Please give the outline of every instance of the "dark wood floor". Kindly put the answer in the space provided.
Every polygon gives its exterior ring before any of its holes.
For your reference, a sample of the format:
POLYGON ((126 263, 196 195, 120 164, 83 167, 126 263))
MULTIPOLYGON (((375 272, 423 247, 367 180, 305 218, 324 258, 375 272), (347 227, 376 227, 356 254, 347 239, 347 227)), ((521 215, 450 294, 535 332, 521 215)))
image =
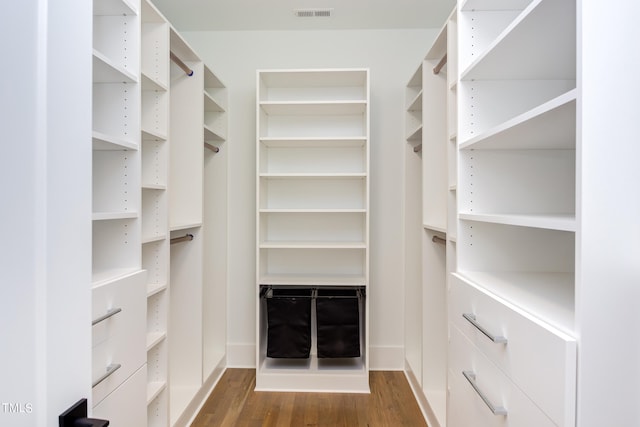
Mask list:
POLYGON ((359 426, 380 427, 420 427, 426 425, 404 374, 397 371, 374 371, 370 373, 370 394, 305 393, 255 392, 255 369, 227 369, 193 423, 192 427, 228 426, 233 427, 255 426, 300 427, 321 426, 332 427, 355 427, 359 426))

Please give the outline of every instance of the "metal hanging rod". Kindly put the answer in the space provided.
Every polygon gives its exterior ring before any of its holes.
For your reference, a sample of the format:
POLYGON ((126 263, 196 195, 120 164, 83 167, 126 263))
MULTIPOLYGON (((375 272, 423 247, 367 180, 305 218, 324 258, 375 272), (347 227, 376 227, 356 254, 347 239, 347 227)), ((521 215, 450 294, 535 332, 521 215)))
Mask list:
POLYGON ((195 72, 187 66, 181 59, 172 52, 170 50, 170 59, 184 71, 188 76, 192 76, 195 72))
POLYGON ((439 74, 442 68, 446 65, 447 61, 447 55, 445 52, 445 54, 439 62, 433 69, 433 73, 437 75, 438 74, 439 74))
POLYGON ((355 299, 353 298, 361 299, 366 296, 365 292, 360 288, 348 288, 350 287, 340 288, 340 290, 351 290, 355 291, 355 295, 344 295, 337 293, 332 295, 331 293, 322 295, 319 295, 319 291, 329 291, 337 289, 319 288, 314 287, 310 288, 305 287, 294 289, 302 291, 298 294, 290 294, 274 295, 273 290, 276 289, 286 289, 284 288, 275 288, 270 285, 262 288, 260 293, 260 297, 269 299, 272 298, 280 298, 284 299, 291 298, 298 298, 319 299, 323 298, 336 299, 355 299), (310 291, 310 293, 303 293, 304 289, 310 291))
POLYGON ((204 147, 208 149, 215 153, 217 153, 219 152, 219 148, 213 145, 206 142, 204 142, 204 147))
POLYGON ((192 241, 194 238, 193 234, 186 234, 186 235, 181 237, 173 238, 170 240, 170 244, 173 244, 188 241, 192 241))
POLYGON ((416 145, 413 149, 414 153, 417 153, 422 151, 422 144, 420 144, 416 145))
POLYGON ((446 244, 446 239, 434 235, 431 240, 433 241, 431 242, 442 244, 446 244))

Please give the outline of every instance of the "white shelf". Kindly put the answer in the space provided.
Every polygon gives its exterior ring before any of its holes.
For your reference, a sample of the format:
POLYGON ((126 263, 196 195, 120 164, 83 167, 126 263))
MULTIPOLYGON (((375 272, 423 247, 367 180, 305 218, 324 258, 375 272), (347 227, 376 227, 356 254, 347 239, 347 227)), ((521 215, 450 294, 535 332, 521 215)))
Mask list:
POLYGON ((93 83, 138 83, 138 77, 125 68, 113 63, 110 59, 100 52, 94 49, 93 52, 93 83))
POLYGON ((366 209, 359 208, 353 209, 281 209, 265 208, 263 209, 259 209, 259 213, 328 213, 326 214, 335 213, 360 213, 364 214, 367 212, 366 209))
POLYGON ((120 212, 94 212, 92 215, 92 221, 107 221, 112 220, 131 219, 138 218, 138 213, 134 211, 124 211, 120 212))
POLYGON ((461 75, 461 80, 484 79, 575 79, 576 74, 575 37, 575 1, 533 0, 527 7, 488 47, 485 52, 475 59, 461 75))
POLYGON ((147 333, 146 342, 147 342, 146 347, 147 351, 151 350, 153 348, 161 342, 165 340, 167 336, 166 332, 150 332, 152 333, 147 333))
POLYGON ((161 283, 159 284, 155 283, 151 283, 147 285, 147 298, 149 298, 161 292, 166 290, 168 287, 166 283, 161 283))
POLYGON ((142 87, 142 91, 150 91, 167 92, 169 89, 166 83, 153 78, 144 72, 141 73, 142 87))
POLYGON ((168 24, 166 19, 158 9, 154 5, 151 0, 142 0, 142 8, 141 19, 143 23, 153 23, 168 24))
POLYGON ((335 250, 344 249, 366 249, 367 246, 365 242, 342 242, 338 241, 330 242, 317 241, 313 242, 301 241, 266 241, 260 243, 259 246, 262 249, 337 249, 335 250))
POLYGON ((577 89, 573 89, 549 101, 492 128, 483 133, 460 144, 460 149, 519 149, 523 150, 532 149, 575 149, 576 129, 575 131, 577 89))
POLYGON ((166 381, 155 381, 147 383, 147 405, 151 404, 160 394, 163 391, 168 387, 166 381))
POLYGON ((205 111, 216 112, 225 112, 225 108, 216 100, 208 93, 205 91, 203 95, 204 95, 204 109, 205 111))
POLYGON ((167 189, 166 185, 160 184, 144 184, 143 182, 142 187, 142 189, 145 190, 161 191, 165 191, 167 189))
POLYGON ((268 374, 309 375, 308 374, 334 376, 336 375, 341 376, 348 374, 361 375, 366 374, 364 364, 361 358, 352 358, 340 360, 334 360, 318 358, 317 355, 312 353, 309 359, 301 361, 299 360, 267 358, 260 367, 261 372, 268 374))
POLYGON ((406 140, 411 143, 420 143, 422 140, 423 129, 423 125, 421 124, 407 134, 406 140))
POLYGON ((363 87, 366 82, 366 70, 360 69, 277 69, 273 70, 259 70, 262 79, 269 88, 299 88, 303 89, 311 87, 363 87))
POLYGON ((304 101, 296 102, 260 101, 260 106, 268 115, 285 115, 289 116, 310 115, 329 115, 333 116, 348 115, 363 114, 366 110, 367 105, 366 101, 338 101, 306 102, 304 101))
POLYGON ((175 224, 170 227, 170 232, 185 230, 196 228, 198 228, 202 226, 202 222, 195 222, 193 223, 175 224))
POLYGON ((110 16, 131 15, 137 15, 138 12, 134 5, 132 5, 130 1, 126 0, 93 0, 93 14, 101 16, 102 15, 110 16))
POLYGON ((361 147, 365 145, 367 140, 365 136, 358 137, 277 137, 261 137, 260 142, 266 147, 310 147, 314 148, 321 147, 361 147))
POLYGON ((138 150, 138 145, 135 141, 127 140, 113 136, 102 133, 103 132, 93 131, 92 134, 92 138, 93 150, 100 151, 115 151, 134 150, 138 150))
POLYGON ((506 272, 493 272, 460 270, 459 276, 475 284, 481 288, 500 298, 505 305, 515 307, 527 313, 531 317, 538 319, 574 338, 576 334, 574 323, 574 286, 575 278, 572 273, 506 272))
POLYGON ((227 137, 214 130, 209 126, 205 125, 204 125, 203 129, 204 129, 203 135, 204 141, 225 141, 227 137))
POLYGON ((261 173, 259 177, 266 179, 283 179, 285 180, 290 179, 294 180, 315 179, 363 179, 367 177, 367 173, 261 173))
POLYGON ((166 239, 166 234, 158 234, 158 235, 142 237, 142 245, 156 242, 161 241, 166 239))
POLYGON ((575 149, 575 126, 577 89, 573 89, 551 100, 490 129, 483 133, 460 144, 460 149, 575 149))
POLYGON ((423 92, 424 91, 420 90, 413 100, 410 101, 408 107, 407 106, 407 111, 421 111, 422 109, 422 104, 423 92))
POLYGON ((424 229, 438 232, 445 233, 446 235, 447 229, 446 225, 427 224, 423 224, 423 227, 424 229))
POLYGON ((259 285, 281 285, 304 286, 317 286, 321 287, 326 286, 344 286, 348 287, 357 286, 365 286, 366 282, 366 277, 359 275, 337 275, 333 276, 329 275, 264 275, 259 278, 259 285))
POLYGON ((141 130, 142 134, 142 140, 145 141, 166 141, 167 139, 167 135, 156 131, 151 129, 144 129, 144 128, 141 130))
POLYGON ((114 269, 94 270, 92 274, 92 287, 96 287, 112 282, 116 281, 139 271, 139 268, 112 268, 114 269))
POLYGON ((533 0, 465 0, 461 2, 460 10, 464 11, 475 10, 487 11, 496 10, 522 10, 533 0))
POLYGON ((552 230, 575 232, 576 226, 575 215, 571 214, 560 214, 554 215, 542 214, 538 215, 532 214, 509 214, 487 213, 471 213, 459 212, 459 219, 492 223, 499 224, 520 226, 525 227, 540 228, 552 230))

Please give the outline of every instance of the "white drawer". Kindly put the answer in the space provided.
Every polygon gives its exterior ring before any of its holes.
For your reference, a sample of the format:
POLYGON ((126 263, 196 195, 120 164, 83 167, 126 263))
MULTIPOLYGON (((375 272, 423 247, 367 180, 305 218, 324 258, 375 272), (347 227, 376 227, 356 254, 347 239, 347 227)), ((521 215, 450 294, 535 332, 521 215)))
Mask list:
POLYGON ((93 387, 93 405, 97 404, 146 362, 146 271, 142 270, 113 281, 94 287, 92 293, 94 322, 111 310, 120 309, 118 313, 92 326, 93 347, 92 352, 92 382, 95 383, 107 373, 108 367, 121 366, 101 382, 93 387))
POLYGON ((92 418, 105 419, 110 421, 110 426, 119 427, 139 427, 147 425, 146 380, 146 364, 135 372, 135 373, 97 405, 93 409, 92 414, 92 418))
POLYGON ((450 359, 448 382, 449 388, 449 397, 447 421, 447 427, 551 427, 555 426, 552 420, 539 409, 510 379, 478 350, 455 326, 451 326, 449 355, 450 359), (494 414, 490 405, 498 412, 502 408, 506 414, 494 414), (477 391, 463 373, 463 372, 475 383, 477 391))
POLYGON ((450 284, 449 307, 450 320, 492 361, 501 369, 559 426, 574 426, 575 422, 576 342, 573 338, 549 326, 492 295, 474 284, 453 273, 450 284), (489 335, 506 338, 506 343, 495 342, 479 329, 484 329, 489 335), (463 314, 474 315, 478 328, 463 317, 463 314))

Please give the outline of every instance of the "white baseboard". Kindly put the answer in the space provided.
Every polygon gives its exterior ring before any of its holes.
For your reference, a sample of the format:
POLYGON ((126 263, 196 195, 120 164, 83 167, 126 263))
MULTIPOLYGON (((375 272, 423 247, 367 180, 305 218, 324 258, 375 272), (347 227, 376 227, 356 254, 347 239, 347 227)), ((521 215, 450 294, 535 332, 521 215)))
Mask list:
POLYGON ((421 388, 420 384, 413 371, 412 371, 408 362, 406 362, 404 370, 405 376, 410 386, 427 425, 434 427, 441 427, 442 425, 435 413, 428 399, 421 388))
POLYGON ((244 344, 240 343, 229 343, 227 346, 227 367, 232 368, 251 368, 255 369, 256 365, 256 348, 255 343, 244 344))
POLYGON ((371 346, 369 350, 370 358, 370 370, 377 371, 402 371, 404 368, 404 347, 400 346, 371 346))

